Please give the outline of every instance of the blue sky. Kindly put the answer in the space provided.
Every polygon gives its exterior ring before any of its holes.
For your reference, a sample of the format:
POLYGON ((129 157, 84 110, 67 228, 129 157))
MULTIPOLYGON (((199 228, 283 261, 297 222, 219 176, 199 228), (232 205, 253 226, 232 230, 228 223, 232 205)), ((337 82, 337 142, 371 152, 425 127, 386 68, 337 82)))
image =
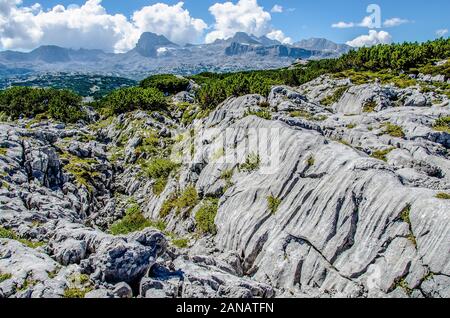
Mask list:
MULTIPOLYGON (((96 12, 102 7, 104 22, 115 34, 106 34, 104 29, 95 24, 95 15, 87 18, 86 27, 69 25, 67 16, 79 14, 79 19, 84 19, 88 15, 70 9, 69 4, 84 6, 87 0, 23 0, 21 5, 14 4, 16 11, 24 15, 33 10, 32 17, 24 19, 10 17, 14 22, 3 28, 0 23, 0 49, 12 49, 27 50, 37 45, 46 44, 68 45, 62 34, 73 37, 72 46, 96 46, 92 42, 96 32, 103 37, 98 44, 99 48, 109 51, 126 51, 136 40, 137 34, 143 31, 153 31, 157 33, 163 33, 175 42, 194 42, 198 43, 224 37, 237 30, 258 33, 258 35, 268 34, 272 37, 288 43, 310 37, 324 37, 340 43, 348 42, 355 46, 368 45, 387 42, 420 41, 436 38, 437 34, 448 36, 450 27, 450 0, 380 0, 376 1, 352 0, 333 1, 328 0, 239 0, 247 10, 248 18, 263 19, 249 28, 245 18, 238 15, 245 11, 237 6, 238 0, 233 0, 234 9, 220 5, 226 1, 214 0, 185 0, 182 6, 178 0, 153 1, 149 0, 88 0, 95 4, 96 12), (371 29, 359 25, 364 18, 370 14, 366 12, 367 5, 375 2, 381 9, 381 19, 383 23, 390 19, 396 18, 395 26, 371 29), (155 22, 155 11, 151 9, 143 10, 143 8, 156 8, 158 2, 167 4, 167 12, 156 16, 164 16, 163 21, 155 22), (43 15, 39 18, 40 12, 46 12, 58 5, 64 5, 64 9, 47 16, 43 15), (338 22, 345 22, 346 28, 331 27, 338 22), (180 22, 177 17, 181 11, 188 17, 180 22), (275 5, 282 7, 282 12, 270 12, 275 5), (138 19, 133 21, 133 14, 137 11, 142 11, 138 19), (24 21, 34 21, 30 26, 19 26, 24 21), (208 9, 215 5, 217 9, 215 15, 208 9), (214 27, 219 18, 223 25, 214 27), (31 9, 36 2, 40 4, 39 8, 31 9), (178 4, 178 11, 169 11, 178 4), (122 19, 107 16, 121 15, 122 19), (123 39, 125 34, 129 34, 128 39, 123 39), (231 16, 230 21, 226 20, 226 16, 231 16)), ((0 2, 13 3, 13 0, 0 0, 0 2)))

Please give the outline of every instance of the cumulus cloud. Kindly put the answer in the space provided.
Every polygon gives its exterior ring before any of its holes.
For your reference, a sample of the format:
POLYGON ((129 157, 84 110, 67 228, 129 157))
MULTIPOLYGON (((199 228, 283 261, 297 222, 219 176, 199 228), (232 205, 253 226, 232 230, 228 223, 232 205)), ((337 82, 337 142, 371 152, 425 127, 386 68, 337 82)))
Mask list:
POLYGON ((192 18, 187 10, 183 8, 183 1, 171 6, 159 3, 151 6, 147 6, 135 12, 131 20, 120 14, 110 15, 101 4, 102 0, 88 0, 81 6, 71 5, 67 7, 57 5, 45 12, 39 4, 28 7, 22 5, 22 0, 0 0, 0 47, 4 49, 13 49, 26 50, 34 48, 40 45, 56 45, 73 48, 102 49, 106 51, 123 52, 133 48, 142 32, 150 31, 167 36, 170 40, 180 43, 184 43, 188 41, 193 41, 200 37, 207 26, 202 20, 192 18))
POLYGON ((384 27, 393 27, 408 23, 410 22, 410 21, 406 19, 398 18, 397 17, 395 18, 387 19, 383 24, 384 27))
POLYGON ((373 46, 379 44, 388 44, 392 42, 392 37, 388 32, 384 31, 380 31, 378 32, 374 30, 370 30, 368 35, 362 35, 352 40, 347 42, 346 44, 353 47, 368 47, 373 46))
POLYGON ((183 8, 184 2, 180 2, 172 6, 163 3, 159 3, 149 6, 144 7, 140 10, 134 13, 132 19, 134 26, 141 31, 148 31, 163 35, 175 42, 184 44, 190 42, 195 42, 202 35, 204 30, 207 28, 207 24, 202 20, 191 17, 189 11, 183 8))
POLYGON ((347 28, 351 28, 355 26, 356 25, 352 22, 345 22, 342 21, 332 24, 333 29, 334 28, 338 28, 342 29, 347 28))
MULTIPOLYGON (((332 24, 333 29, 334 28, 342 28, 340 29, 358 27, 371 28, 375 28, 376 26, 374 19, 375 18, 371 16, 367 16, 360 20, 362 21, 357 23, 353 22, 346 22, 342 21, 332 24)), ((394 18, 388 19, 383 22, 383 26, 386 27, 393 27, 412 22, 408 20, 396 17, 394 18)))
POLYGON ((293 40, 284 36, 283 32, 274 29, 271 25, 271 14, 258 5, 257 0, 240 0, 235 4, 231 2, 217 3, 211 6, 209 10, 215 19, 215 23, 212 31, 207 34, 205 39, 206 43, 211 43, 218 39, 226 39, 231 37, 237 32, 245 32, 257 36, 261 36, 270 34, 273 37, 278 36, 277 40, 287 43, 293 40))
POLYGON ((209 8, 210 13, 214 16, 215 20, 214 31, 207 34, 206 39, 207 43, 213 42, 218 39, 225 39, 233 36, 235 33, 240 31, 259 36, 265 35, 271 31, 270 27, 271 15, 258 5, 256 0, 239 0, 236 4, 229 2, 215 4, 209 8))
POLYGON ((292 44, 293 42, 293 41, 290 37, 286 37, 284 33, 280 30, 274 30, 266 35, 269 39, 276 40, 284 44, 292 44))
POLYGON ((275 4, 271 10, 272 13, 282 13, 283 11, 283 6, 276 4, 275 4))
POLYGON ((444 37, 447 33, 448 35, 449 30, 447 29, 440 29, 436 31, 436 35, 439 37, 444 37))

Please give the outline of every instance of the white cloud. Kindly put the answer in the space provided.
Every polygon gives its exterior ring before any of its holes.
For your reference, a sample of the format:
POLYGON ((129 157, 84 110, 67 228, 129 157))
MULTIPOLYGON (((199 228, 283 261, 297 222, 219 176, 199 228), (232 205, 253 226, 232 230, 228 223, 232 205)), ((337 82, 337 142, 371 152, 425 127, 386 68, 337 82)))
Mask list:
POLYGON ((332 24, 333 29, 334 28, 338 28, 342 29, 347 28, 351 28, 355 26, 356 25, 352 22, 346 22, 340 21, 342 22, 339 22, 332 24))
POLYGON ((410 22, 409 20, 400 18, 392 18, 385 21, 384 20, 383 26, 386 27, 393 27, 408 23, 410 22))
POLYGON ((361 22, 357 24, 360 27, 373 28, 374 26, 374 24, 373 17, 370 16, 365 16, 361 22))
POLYGON ((271 16, 269 12, 264 11, 263 7, 259 6, 256 0, 240 0, 235 4, 231 2, 220 3, 216 3, 209 8, 210 13, 214 16, 215 20, 214 29, 206 35, 205 43, 211 43, 218 39, 226 39, 231 37, 237 32, 245 32, 257 36, 270 35, 285 43, 293 40, 284 36, 283 32, 274 29, 271 25, 271 16))
POLYGON ((379 44, 388 44, 392 42, 392 37, 388 32, 384 31, 380 31, 378 32, 374 30, 369 30, 369 34, 367 35, 362 35, 352 40, 347 42, 346 44, 353 47, 368 47, 379 44))
POLYGON ((29 50, 41 45, 56 45, 73 48, 102 49, 106 51, 122 52, 133 48, 142 32, 149 31, 167 36, 170 40, 181 43, 195 40, 202 35, 207 26, 202 20, 192 18, 187 10, 183 9, 183 2, 170 6, 160 3, 142 8, 134 13, 131 21, 121 14, 110 15, 101 4, 102 0, 88 0, 81 6, 71 5, 67 7, 58 4, 48 11, 44 11, 41 5, 37 4, 30 7, 22 6, 22 0, 0 0, 0 48, 9 49, 29 50))
POLYGON ((447 29, 440 29, 436 31, 436 35, 439 37, 444 37, 447 33, 448 35, 449 30, 447 29))
POLYGON ((275 4, 271 10, 272 13, 282 13, 283 11, 283 6, 276 4, 275 4))
MULTIPOLYGON (((351 22, 345 22, 343 21, 332 24, 333 29, 334 28, 342 28, 340 29, 346 28, 361 27, 368 28, 372 28, 376 27, 375 20, 374 22, 374 17, 370 16, 365 16, 359 23, 351 22)), ((410 20, 395 17, 397 18, 392 18, 384 21, 383 26, 386 27, 394 27, 411 22, 410 20)))
POLYGON ((288 37, 286 37, 284 33, 280 30, 274 30, 266 35, 269 39, 276 40, 284 44, 292 44, 293 42, 292 38, 288 37))
POLYGON ((183 8, 184 2, 180 2, 172 6, 163 3, 159 3, 149 6, 143 7, 141 10, 134 12, 132 19, 134 26, 141 32, 148 31, 164 35, 172 41, 183 44, 190 42, 194 42, 199 39, 203 32, 207 27, 206 23, 202 20, 191 17, 189 11, 183 8))

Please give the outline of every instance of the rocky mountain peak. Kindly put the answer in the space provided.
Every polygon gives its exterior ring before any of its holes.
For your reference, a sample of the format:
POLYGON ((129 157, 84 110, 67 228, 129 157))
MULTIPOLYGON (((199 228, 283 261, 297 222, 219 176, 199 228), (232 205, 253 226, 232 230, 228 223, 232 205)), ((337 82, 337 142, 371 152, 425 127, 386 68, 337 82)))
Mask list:
POLYGON ((172 42, 163 35, 158 35, 154 33, 150 32, 144 32, 141 36, 134 50, 141 55, 147 57, 155 57, 157 53, 157 49, 163 47, 175 47, 179 46, 172 42))

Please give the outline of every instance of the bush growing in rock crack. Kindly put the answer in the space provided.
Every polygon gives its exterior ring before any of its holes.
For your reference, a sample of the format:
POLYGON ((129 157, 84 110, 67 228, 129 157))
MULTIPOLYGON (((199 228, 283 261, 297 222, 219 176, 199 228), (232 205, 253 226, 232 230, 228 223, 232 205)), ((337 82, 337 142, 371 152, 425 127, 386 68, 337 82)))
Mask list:
POLYGON ((339 87, 333 94, 325 98, 320 102, 323 106, 328 107, 329 107, 340 100, 344 94, 348 89, 348 86, 342 86, 344 87, 339 87))
POLYGON ((11 230, 5 229, 4 227, 0 226, 0 238, 7 239, 9 239, 17 241, 25 245, 30 248, 37 248, 44 245, 46 244, 43 242, 37 242, 21 238, 15 233, 11 230))
POLYGON ((197 191, 194 186, 190 185, 178 196, 175 192, 166 200, 164 202, 159 213, 159 217, 163 218, 167 217, 174 210, 178 217, 182 212, 187 213, 191 211, 198 203, 199 199, 197 191))
POLYGON ((247 156, 246 161, 242 164, 240 164, 239 169, 241 171, 248 172, 252 172, 258 170, 260 166, 260 159, 259 155, 255 154, 256 153, 252 153, 247 156))
POLYGON ((405 136, 405 135, 402 128, 399 126, 395 125, 391 123, 387 123, 383 125, 385 130, 384 130, 386 134, 391 135, 389 136, 400 138, 404 138, 405 136))
POLYGON ((383 150, 379 150, 373 151, 372 155, 370 156, 376 159, 381 160, 387 162, 387 158, 386 156, 396 148, 390 148, 383 150))
POLYGON ((175 163, 165 158, 154 158, 150 160, 141 163, 141 167, 145 175, 149 178, 153 179, 155 182, 153 186, 153 191, 155 195, 160 195, 164 190, 167 184, 168 179, 173 171, 179 166, 175 163))
POLYGON ((280 207, 282 200, 278 198, 272 195, 271 195, 267 197, 267 203, 269 211, 274 215, 278 211, 279 205, 280 207))
POLYGON ((109 230, 111 234, 116 235, 125 235, 131 233, 140 231, 150 227, 156 228, 162 231, 165 229, 165 224, 162 222, 153 222, 145 218, 138 204, 134 204, 128 208, 124 217, 120 220, 116 222, 111 226, 109 230))
POLYGON ((433 125, 433 129, 437 131, 440 131, 445 132, 450 134, 450 116, 446 116, 448 117, 443 117, 436 120, 433 125))
POLYGON ((12 275, 9 273, 2 273, 0 270, 0 283, 1 283, 7 280, 12 278, 12 275))
POLYGON ((196 224, 198 232, 202 234, 211 234, 216 235, 217 229, 214 221, 217 214, 218 208, 219 199, 213 198, 209 198, 204 200, 201 207, 197 212, 195 216, 196 224))

